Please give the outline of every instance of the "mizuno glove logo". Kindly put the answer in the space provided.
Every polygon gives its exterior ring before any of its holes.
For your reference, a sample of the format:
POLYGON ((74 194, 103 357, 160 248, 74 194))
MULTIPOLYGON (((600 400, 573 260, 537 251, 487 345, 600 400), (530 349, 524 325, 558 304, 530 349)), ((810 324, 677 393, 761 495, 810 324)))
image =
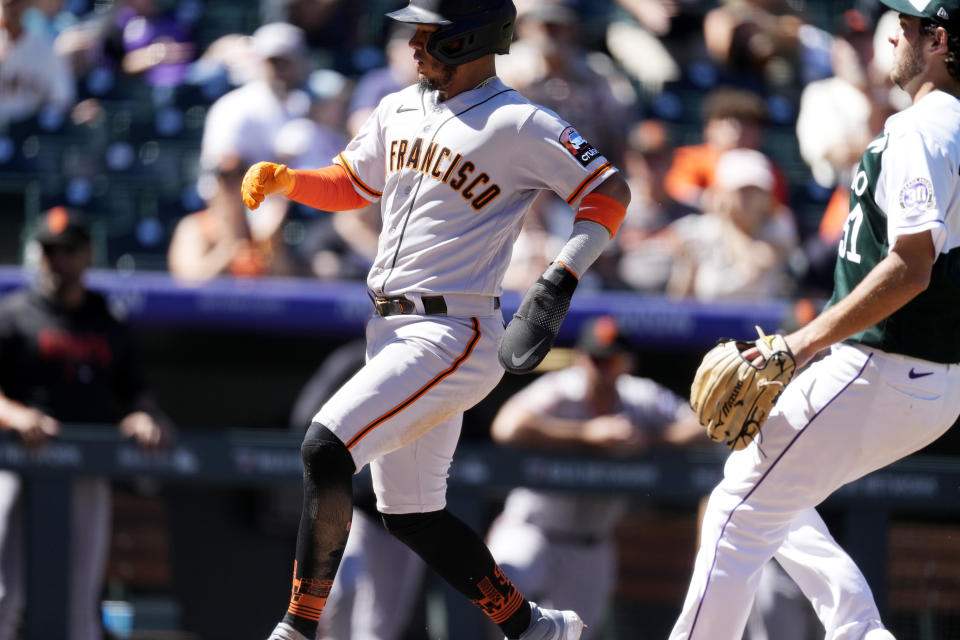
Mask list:
POLYGON ((511 362, 514 367, 520 367, 534 352, 547 338, 543 338, 531 348, 519 357, 515 354, 511 354, 511 362))

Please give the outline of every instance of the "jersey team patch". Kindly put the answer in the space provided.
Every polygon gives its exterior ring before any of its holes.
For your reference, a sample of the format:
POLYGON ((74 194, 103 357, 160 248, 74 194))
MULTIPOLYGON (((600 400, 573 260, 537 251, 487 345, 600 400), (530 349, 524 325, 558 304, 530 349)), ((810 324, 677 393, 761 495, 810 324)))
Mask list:
POLYGON ((595 148, 572 127, 567 127, 561 134, 558 141, 576 158, 581 165, 585 167, 600 155, 599 151, 595 148))
POLYGON ((926 210, 933 209, 936 205, 933 187, 930 181, 923 177, 919 177, 909 181, 904 185, 899 194, 899 202, 902 209, 907 210, 926 210))

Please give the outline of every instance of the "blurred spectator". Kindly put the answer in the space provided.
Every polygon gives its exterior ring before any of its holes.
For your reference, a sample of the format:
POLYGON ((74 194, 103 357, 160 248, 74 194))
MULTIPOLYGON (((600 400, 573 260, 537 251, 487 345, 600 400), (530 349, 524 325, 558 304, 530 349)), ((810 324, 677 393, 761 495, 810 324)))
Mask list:
POLYGON ((631 190, 632 198, 627 210, 627 215, 615 239, 620 254, 618 268, 619 278, 634 290, 650 293, 662 293, 669 278, 672 261, 672 244, 665 234, 658 233, 671 223, 687 215, 699 213, 698 209, 677 201, 665 189, 665 177, 670 168, 674 147, 664 124, 656 120, 647 120, 636 123, 627 139, 628 146, 624 158, 624 167, 631 190))
POLYGON ((880 104, 889 103, 896 113, 912 105, 909 94, 894 83, 890 77, 894 64, 894 48, 888 40, 900 27, 899 22, 899 12, 891 10, 886 10, 877 18, 874 33, 872 51, 873 55, 868 68, 871 89, 879 94, 873 97, 874 101, 880 104))
POLYGON ((0 125, 28 118, 45 108, 64 113, 74 104, 75 92, 73 75, 66 61, 54 52, 53 41, 47 34, 25 29, 22 23, 23 13, 34 4, 31 0, 0 0, 0 125))
MULTIPOLYGON (((364 280, 376 254, 380 228, 380 204, 375 203, 359 210, 318 213, 315 209, 294 203, 293 207, 297 208, 309 221, 303 238, 298 245, 299 258, 307 267, 311 275, 320 279, 364 280)), ((311 169, 328 164, 346 146, 347 140, 344 130, 346 100, 350 94, 348 81, 335 71, 319 70, 311 73, 311 84, 317 97, 312 110, 313 117, 293 120, 284 125, 277 134, 275 152, 277 160, 295 169, 311 169)))
POLYGON ((283 23, 271 23, 258 28, 252 36, 251 45, 262 75, 219 98, 211 107, 206 117, 201 145, 200 165, 202 171, 213 171, 228 157, 255 158, 267 160, 274 158, 275 135, 287 121, 308 115, 312 102, 305 88, 309 70, 306 45, 302 30, 292 25, 283 23))
POLYGON ((262 22, 287 22, 303 30, 307 42, 311 48, 326 49, 333 53, 350 51, 358 46, 358 26, 362 19, 366 18, 367 2, 363 0, 260 0, 262 22))
MULTIPOLYGON (((727 88, 720 88, 713 91, 706 97, 703 107, 703 141, 700 145, 680 147, 676 149, 672 166, 666 177, 665 185, 669 194, 675 199, 701 209, 710 206, 702 200, 704 194, 713 183, 716 164, 721 154, 731 149, 762 149, 768 119, 766 103, 758 94, 750 91, 727 88)), ((774 193, 779 201, 786 206, 789 202, 789 187, 785 176, 779 168, 774 167, 775 179, 774 193)))
POLYGON ((350 81, 340 73, 330 70, 318 70, 311 73, 308 80, 312 101, 308 112, 304 117, 292 119, 282 125, 275 134, 273 154, 280 161, 295 169, 310 169, 329 164, 343 149, 348 141, 345 129, 346 108, 352 89, 350 81))
MULTIPOLYGON (((122 47, 118 43, 119 39, 116 35, 111 39, 111 34, 119 34, 113 19, 118 6, 112 5, 99 5, 97 10, 77 17, 75 21, 65 26, 56 36, 55 45, 56 52, 68 61, 70 67, 77 76, 82 76, 96 66, 115 68, 122 57, 122 47)), ((43 30, 49 31, 52 27, 44 21, 43 30)), ((41 22, 34 18, 34 23, 41 22)))
POLYGON ((112 3, 96 3, 93 11, 69 21, 56 18, 48 22, 50 30, 59 22, 67 23, 66 28, 60 27, 56 42, 56 50, 70 61, 71 66, 78 75, 83 75, 96 68, 106 76, 118 70, 141 78, 149 86, 175 87, 186 80, 197 51, 193 33, 202 12, 202 4, 197 0, 120 0, 112 3))
MULTIPOLYGON (((348 106, 352 98, 355 84, 345 76, 331 69, 319 69, 311 72, 308 77, 307 84, 312 99, 309 116, 312 120, 316 122, 324 137, 335 141, 339 147, 341 140, 346 141, 347 130, 346 126, 348 106)), ((324 156, 325 162, 329 162, 333 156, 324 156)))
POLYGON ((415 62, 409 54, 409 41, 416 30, 406 23, 394 23, 390 29, 385 47, 386 66, 373 69, 362 75, 358 81, 348 108, 347 130, 353 137, 383 97, 417 82, 417 72, 415 62))
POLYGON ((188 83, 199 85, 210 83, 223 83, 231 87, 237 87, 264 78, 263 61, 254 51, 252 36, 238 33, 228 33, 213 40, 192 64, 188 74, 188 83))
POLYGON ((702 300, 783 298, 791 295, 794 289, 793 282, 787 271, 788 261, 797 244, 797 236, 792 217, 773 197, 775 178, 771 162, 761 152, 745 149, 734 149, 723 154, 717 164, 710 209, 701 214, 688 215, 670 225, 669 231, 675 243, 674 261, 666 292, 678 296, 692 296, 702 300))
MULTIPOLYGON (((500 444, 556 451, 590 450, 598 454, 631 455, 665 446, 680 446, 708 440, 686 401, 651 380, 629 375, 633 362, 630 344, 611 317, 603 316, 585 323, 574 349, 571 367, 544 374, 507 401, 496 415, 491 429, 494 440, 500 444)), ((581 639, 588 640, 599 637, 611 600, 616 577, 617 553, 613 531, 628 507, 629 497, 516 488, 507 496, 503 511, 495 520, 488 535, 489 548, 509 579, 532 598, 546 607, 575 608, 587 624, 581 639)))
MULTIPOLYGON (((813 178, 820 187, 833 190, 817 230, 803 245, 808 267, 804 283, 810 294, 825 296, 833 289, 833 273, 836 260, 836 248, 849 212, 849 192, 854 170, 869 141, 882 130, 885 119, 906 105, 897 104, 897 94, 907 96, 905 92, 893 86, 889 77, 890 63, 882 53, 892 49, 888 42, 877 43, 872 29, 864 15, 851 9, 844 14, 845 31, 835 41, 832 53, 834 76, 808 84, 802 93, 797 124, 797 136, 802 157, 810 167, 813 178)), ((896 24, 887 29, 879 28, 875 32, 888 35, 896 24)), ((897 14, 891 11, 887 14, 896 22, 897 14)))
POLYGON ((703 34, 707 50, 712 59, 732 75, 751 77, 759 87, 789 89, 829 75, 829 62, 830 34, 806 22, 805 18, 796 8, 796 4, 787 0, 723 0, 720 5, 707 12, 703 24, 703 34))
POLYGON ((168 252, 168 268, 173 276, 188 281, 203 281, 220 275, 251 276, 275 275, 290 276, 299 274, 298 267, 287 251, 282 235, 282 224, 287 213, 288 201, 282 198, 268 198, 255 214, 248 212, 240 197, 240 186, 247 163, 237 158, 226 158, 216 173, 216 187, 208 200, 206 209, 185 216, 176 224, 168 252))
POLYGON ((627 149, 624 159, 624 168, 627 174, 632 196, 631 203, 617 236, 627 249, 635 237, 642 238, 665 227, 669 223, 685 215, 697 211, 693 207, 677 201, 665 189, 665 178, 671 167, 674 149, 668 129, 663 122, 656 120, 643 120, 633 126, 627 138, 627 149))
POLYGON ((604 53, 585 51, 580 44, 577 14, 565 5, 555 1, 534 1, 518 4, 517 39, 499 66, 500 77, 530 100, 554 111, 566 120, 577 123, 577 130, 596 147, 604 149, 605 156, 617 165, 620 159, 625 135, 633 116, 637 98, 631 84, 604 53))
POLYGON ((665 83, 680 79, 682 66, 695 57, 703 57, 704 51, 702 29, 703 10, 697 0, 616 0, 613 4, 619 7, 619 11, 613 11, 607 20, 606 33, 606 46, 612 56, 628 74, 637 80, 647 93, 659 93, 665 83))
POLYGON ((853 10, 846 12, 848 26, 846 32, 834 39, 831 54, 833 76, 809 83, 804 89, 801 98, 797 123, 797 136, 801 155, 810 168, 813 177, 821 187, 832 188, 842 182, 849 182, 851 167, 855 165, 874 132, 880 130, 887 114, 874 117, 874 108, 883 106, 872 104, 867 67, 872 57, 872 32, 863 15, 853 10))
POLYGON ((65 29, 77 22, 77 16, 65 8, 63 0, 35 0, 32 6, 25 11, 21 19, 22 24, 27 30, 40 32, 51 38, 55 38, 65 29))
MULTIPOLYGON (((173 432, 149 392, 126 327, 112 316, 102 295, 87 290, 82 279, 92 260, 89 230, 78 214, 57 206, 46 213, 35 239, 43 249, 35 287, 7 295, 0 303, 0 423, 29 449, 37 449, 75 424, 118 424, 121 432, 149 450, 167 444, 173 432)), ((101 640, 99 604, 110 535, 111 487, 105 478, 74 478, 71 507, 73 527, 68 537, 71 557, 69 580, 69 640, 101 640)), ((25 601, 25 544, 20 475, 9 471, 0 472, 0 638, 11 639, 25 601)), ((33 579, 48 580, 50 576, 29 576, 33 579)))
POLYGON ((191 3, 178 3, 174 0, 125 0, 124 4, 117 9, 114 25, 120 41, 119 45, 122 51, 122 70, 129 74, 143 74, 143 80, 150 86, 177 86, 184 81, 190 62, 195 56, 195 45, 192 35, 195 20, 199 17, 199 9, 190 12, 191 3))
POLYGON ((376 255, 378 239, 381 227, 381 214, 379 204, 375 203, 361 209, 335 212, 322 216, 307 232, 302 251, 306 258, 313 276, 322 279, 365 280, 376 255))

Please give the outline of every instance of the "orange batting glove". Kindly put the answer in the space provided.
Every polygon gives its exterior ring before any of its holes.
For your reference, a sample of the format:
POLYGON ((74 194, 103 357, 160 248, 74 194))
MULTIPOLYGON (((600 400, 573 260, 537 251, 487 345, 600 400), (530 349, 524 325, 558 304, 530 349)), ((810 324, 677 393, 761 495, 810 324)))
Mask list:
POLYGON ((294 174, 286 165, 267 162, 258 162, 248 169, 243 179, 241 189, 241 196, 245 205, 252 210, 257 209, 266 196, 278 193, 286 195, 293 189, 295 182, 294 174))

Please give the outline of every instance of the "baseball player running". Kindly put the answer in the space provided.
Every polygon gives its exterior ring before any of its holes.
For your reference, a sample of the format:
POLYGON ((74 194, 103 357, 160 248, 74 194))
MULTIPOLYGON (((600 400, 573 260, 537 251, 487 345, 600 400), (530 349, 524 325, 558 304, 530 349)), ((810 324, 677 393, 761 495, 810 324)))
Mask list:
POLYGON ((255 209, 266 195, 277 193, 322 210, 350 210, 380 200, 383 225, 377 256, 366 281, 375 312, 367 324, 367 362, 316 414, 302 444, 305 497, 299 531, 289 607, 269 640, 301 640, 313 638, 347 538, 351 515, 351 478, 357 470, 370 463, 379 512, 387 529, 419 554, 437 573, 478 606, 508 637, 529 640, 577 640, 584 625, 575 612, 549 610, 528 602, 502 573, 479 536, 445 509, 446 478, 459 435, 463 412, 492 390, 504 373, 497 359, 513 372, 530 372, 549 350, 579 279, 618 228, 630 196, 625 182, 604 156, 554 113, 529 102, 497 78, 493 55, 509 49, 516 10, 510 0, 412 0, 408 6, 387 16, 418 28, 409 42, 419 71, 420 84, 385 97, 333 165, 312 171, 293 171, 282 165, 258 162, 247 171, 241 191, 246 204, 255 209), (555 191, 577 212, 570 239, 525 297, 514 319, 504 328, 498 296, 513 244, 530 204, 541 190, 555 191))
MULTIPOLYGON (((686 600, 670 637, 674 640, 739 640, 763 564, 774 555, 811 601, 830 639, 890 639, 861 572, 830 536, 814 508, 839 487, 922 448, 945 433, 960 412, 960 100, 960 0, 882 0, 900 14, 898 30, 889 38, 895 49, 891 79, 911 95, 913 106, 887 119, 883 132, 865 150, 852 184, 851 207, 838 250, 834 292, 826 310, 809 324, 785 337, 800 366, 828 345, 830 352, 797 375, 785 389, 756 441, 729 456, 723 481, 712 492, 704 518, 700 546, 686 600)), ((757 349, 743 353, 756 363, 757 349)))

